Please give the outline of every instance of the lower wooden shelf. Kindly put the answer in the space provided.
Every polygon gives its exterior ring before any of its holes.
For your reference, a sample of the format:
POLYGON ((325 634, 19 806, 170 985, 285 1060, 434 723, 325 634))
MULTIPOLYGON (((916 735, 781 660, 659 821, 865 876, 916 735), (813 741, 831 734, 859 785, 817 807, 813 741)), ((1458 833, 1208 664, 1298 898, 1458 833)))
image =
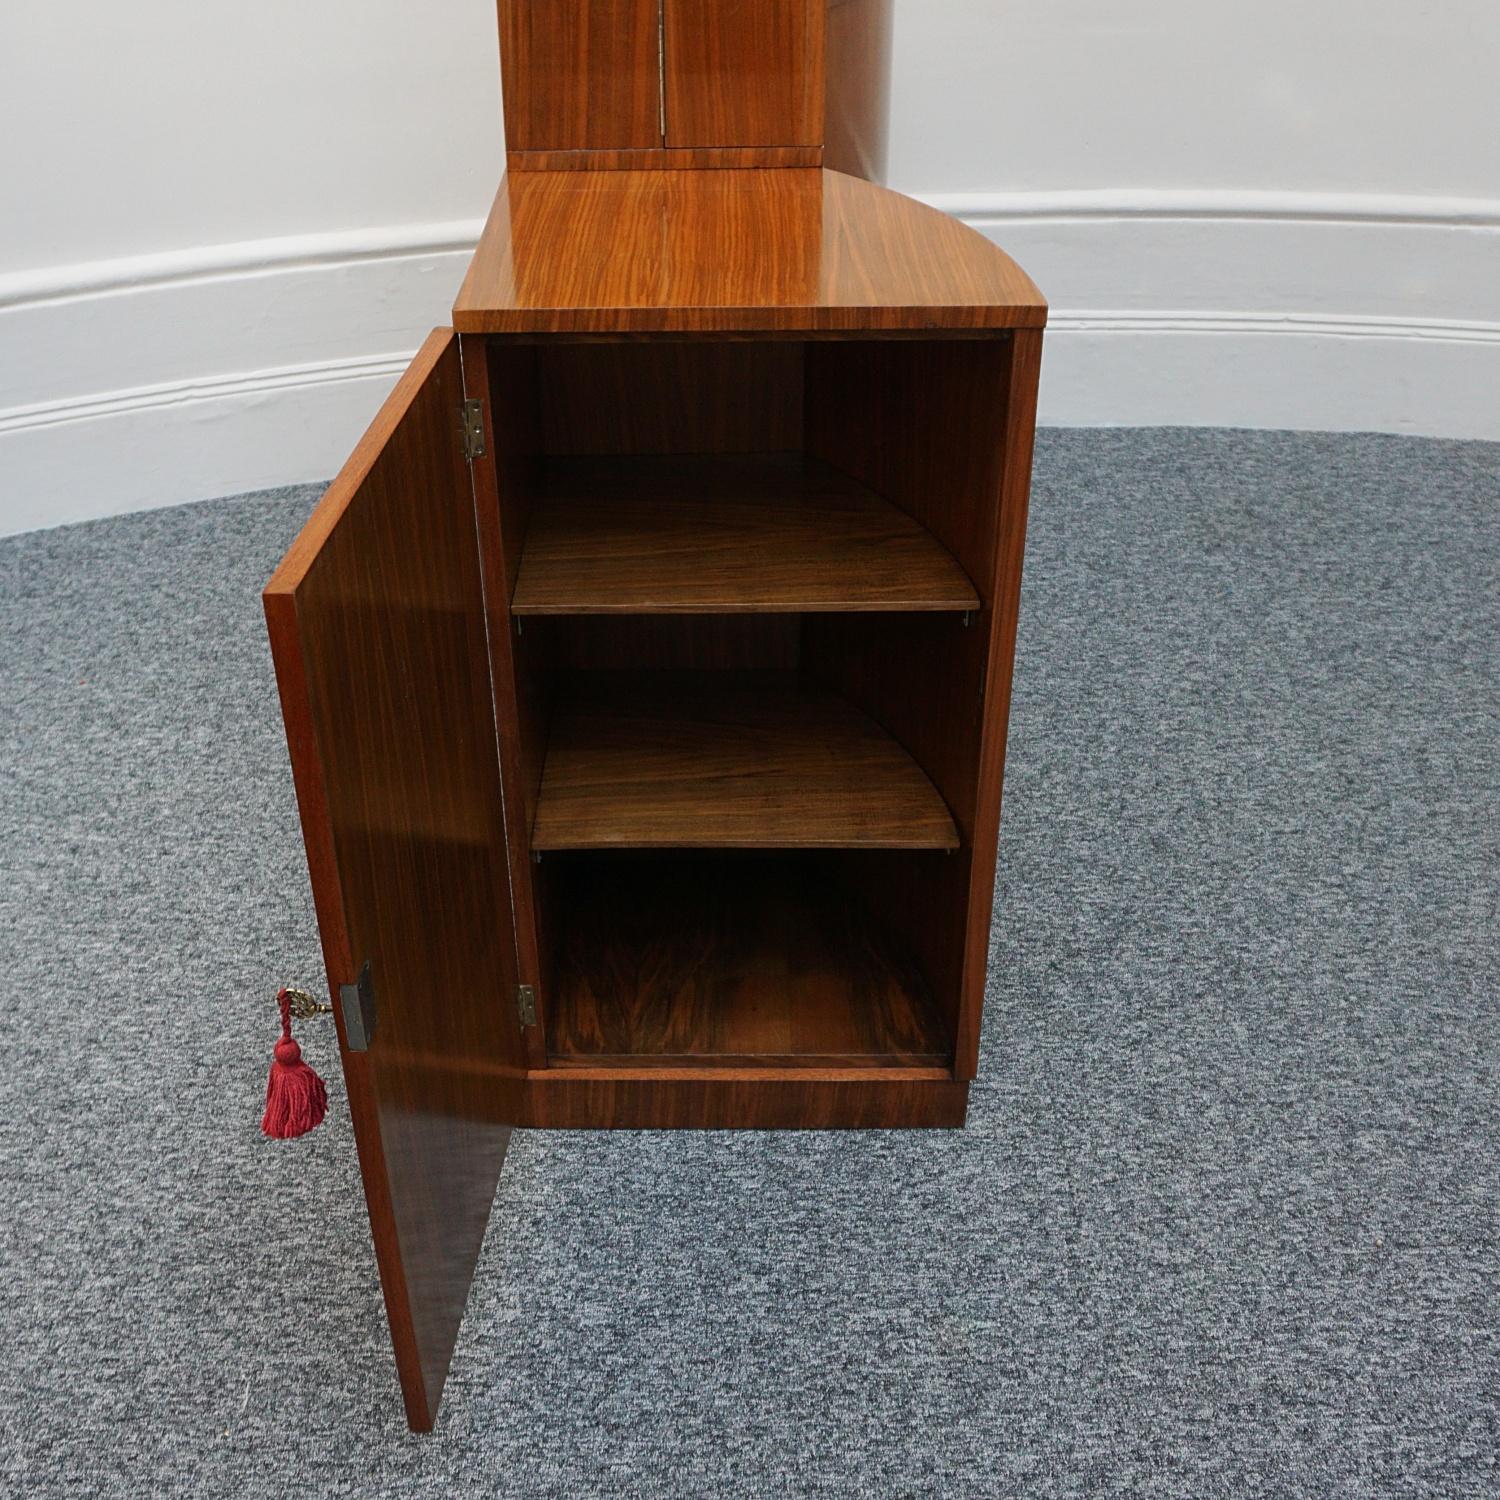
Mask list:
POLYGON ((553 1067, 648 1066, 935 1068, 951 1063, 951 1050, 921 971, 839 881, 830 855, 591 855, 561 859, 557 910, 564 914, 548 1005, 549 1061, 553 1067))
POLYGON ((532 832, 532 848, 539 851, 611 848, 956 848, 960 840, 948 807, 920 767, 889 734, 847 701, 790 673, 605 672, 576 674, 559 685, 532 832))

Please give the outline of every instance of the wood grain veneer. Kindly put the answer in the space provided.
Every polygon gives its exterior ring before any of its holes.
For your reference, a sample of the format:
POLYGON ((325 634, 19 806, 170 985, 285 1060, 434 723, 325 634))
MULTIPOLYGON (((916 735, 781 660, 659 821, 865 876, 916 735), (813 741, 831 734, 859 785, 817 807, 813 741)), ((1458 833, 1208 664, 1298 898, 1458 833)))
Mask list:
POLYGON ((940 616, 809 617, 803 626, 803 670, 864 709, 906 747, 941 791, 962 835, 959 855, 928 866, 865 867, 864 898, 901 929, 920 954, 937 994, 953 1006, 957 1076, 974 1077, 984 993, 1009 706, 1040 359, 1040 333, 1028 330, 992 340, 945 343, 821 343, 808 349, 807 446, 873 486, 932 530, 964 566, 983 602, 966 625, 940 616))
POLYGON ((574 456, 615 454, 727 454, 800 449, 803 435, 802 353, 795 343, 722 339, 691 340, 667 339, 543 343, 537 346, 539 390, 543 420, 540 442, 546 455, 574 456))
POLYGON ((600 458, 548 462, 511 601, 516 615, 788 611, 967 610, 978 606, 978 594, 950 554, 906 514, 830 465, 797 454, 600 458))
POLYGON ((966 1117, 969 1083, 955 1080, 947 1069, 892 1067, 879 1068, 751 1067, 710 1066, 706 1068, 569 1065, 531 1073, 520 1087, 496 1079, 490 1091, 497 1117, 541 1129, 803 1129, 846 1130, 962 1127, 966 1117))
POLYGON ((353 1052, 337 1017, 348 1096, 402 1389, 412 1427, 432 1426, 509 1134, 497 1124, 474 1070, 519 1076, 527 1061, 513 1009, 493 1003, 516 982, 501 793, 486 659, 485 621, 468 473, 457 443, 455 415, 462 395, 458 348, 450 331, 432 334, 265 588, 265 604, 331 993, 371 964, 376 1002, 374 1041, 368 1051, 353 1052))
MULTIPOLYGON (((529 1071, 520 1078, 473 1064, 473 1084, 494 1122, 525 1129, 840 1129, 949 1128, 963 1125, 970 1084, 953 1078, 950 1068, 907 1066, 842 1066, 830 1061, 827 1066, 801 1062, 788 1067, 759 1062, 744 1067, 714 1062, 704 1066, 576 1062, 529 1071)), ((427 1062, 420 1054, 403 1057, 403 1066, 418 1077, 427 1062)))
POLYGON ((608 150, 509 151, 505 162, 510 172, 549 171, 687 170, 731 170, 820 167, 825 163, 823 146, 768 146, 733 148, 667 148, 608 150))
POLYGON ((664 0, 663 20, 666 142, 669 147, 731 147, 821 145, 823 136, 825 0, 664 0))
POLYGON ((559 1068, 532 1077, 524 1092, 524 1119, 529 1127, 559 1129, 783 1129, 860 1130, 962 1127, 966 1118, 969 1083, 953 1081, 950 1075, 922 1077, 894 1067, 888 1079, 829 1079, 770 1077, 755 1071, 739 1073, 724 1068, 722 1077, 689 1079, 680 1076, 620 1076, 625 1070, 578 1070, 559 1068))
POLYGON ((986 712, 979 748, 979 796, 975 807, 962 999, 956 1043, 955 1076, 969 1080, 977 1075, 987 956, 992 922, 1004 776, 1034 450, 1042 348, 1041 332, 1031 330, 1015 334, 1011 342, 1000 449, 999 504, 995 574, 985 625, 990 637, 983 694, 986 712))
POLYGON ((662 147, 658 0, 498 0, 506 137, 509 150, 517 153, 662 147))
POLYGON ((965 571, 981 601, 979 620, 914 621, 895 615, 859 623, 835 618, 810 621, 803 640, 811 670, 885 724, 929 771, 968 837, 973 834, 988 641, 988 605, 995 592, 1001 505, 1004 424, 1010 396, 1011 337, 972 341, 821 343, 809 346, 805 406, 807 448, 884 496, 939 540, 965 571))
POLYGON ((951 848, 959 842, 948 810, 920 768, 882 729, 846 702, 787 674, 580 673, 559 687, 531 843, 536 850, 619 848, 794 848, 827 847, 951 848))
POLYGON ((522 640, 539 642, 552 670, 560 673, 610 671, 749 671, 795 673, 800 665, 803 620, 801 615, 773 612, 696 615, 583 615, 526 617, 522 640))
POLYGON ((864 1128, 962 1125, 977 1060, 1045 304, 1026 274, 988 240, 934 210, 872 185, 884 165, 891 0, 499 0, 510 165, 454 311, 455 329, 431 336, 267 586, 265 603, 331 992, 370 962, 377 1004, 373 1046, 356 1053, 337 1018, 351 1112, 407 1415, 419 1431, 432 1426, 511 1128, 864 1128), (463 402, 478 402, 481 443, 466 463, 460 439, 463 402), (535 990, 536 1022, 521 1024, 517 985, 535 990))
POLYGON ((498 0, 509 170, 513 171, 768 168, 833 166, 876 181, 883 170, 889 77, 890 0, 498 0))
POLYGON ((951 1061, 951 1039, 943 1035, 919 968, 839 883, 836 862, 817 856, 613 856, 568 858, 560 883, 560 904, 566 913, 550 1020, 549 1055, 554 1064, 732 1066, 945 1066, 951 1061))
MULTIPOLYGON (((479 402, 486 454, 470 468, 486 617, 494 731, 500 766, 516 949, 517 980, 537 991, 539 1011, 545 1011, 542 917, 530 854, 524 835, 536 810, 548 723, 547 691, 535 655, 514 629, 508 603, 518 573, 524 536, 531 521, 530 497, 535 490, 540 434, 538 351, 531 347, 511 348, 492 360, 482 340, 462 341, 464 395, 479 402)), ((530 1065, 541 1066, 546 1053, 540 1025, 521 1031, 530 1065)))
POLYGON ((666 1069, 671 1076, 629 1076, 624 1069, 590 1070, 559 1068, 531 1077, 522 1097, 525 1123, 532 1128, 571 1129, 780 1129, 863 1130, 961 1127, 966 1119, 969 1083, 955 1081, 946 1073, 922 1077, 916 1070, 888 1069, 889 1078, 852 1078, 774 1077, 760 1071, 718 1070, 720 1077, 690 1079, 666 1069))
POLYGON ((998 247, 951 217, 875 185, 834 171, 790 170, 669 172, 531 172, 506 177, 456 304, 454 322, 462 332, 495 334, 810 331, 956 331, 1044 325, 1047 306, 1031 280, 998 247))

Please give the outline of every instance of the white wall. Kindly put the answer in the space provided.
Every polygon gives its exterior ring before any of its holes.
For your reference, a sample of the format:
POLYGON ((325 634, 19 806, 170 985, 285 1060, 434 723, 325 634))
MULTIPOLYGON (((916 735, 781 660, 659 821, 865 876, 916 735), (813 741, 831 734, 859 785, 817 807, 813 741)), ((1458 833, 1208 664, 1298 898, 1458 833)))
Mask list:
MULTIPOLYGON (((960 213, 1027 264, 1054 303, 1042 417, 1057 423, 1198 423, 1380 429, 1500 438, 1500 12, 1493 0, 1269 0, 1216 6, 1196 0, 899 0, 891 183, 960 213)), ((0 22, 0 532, 331 474, 426 328, 444 320, 500 169, 499 97, 493 0, 257 0, 257 4, 11 0, 0 22)))

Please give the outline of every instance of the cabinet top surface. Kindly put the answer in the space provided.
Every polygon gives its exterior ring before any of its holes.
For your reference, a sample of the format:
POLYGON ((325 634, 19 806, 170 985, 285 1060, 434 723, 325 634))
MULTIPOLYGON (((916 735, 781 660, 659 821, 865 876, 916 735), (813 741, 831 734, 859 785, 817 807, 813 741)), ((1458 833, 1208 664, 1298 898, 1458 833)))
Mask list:
POLYGON ((862 179, 823 169, 531 172, 505 177, 453 313, 459 332, 507 334, 576 333, 955 331, 1039 327, 1046 322, 1046 301, 1027 275, 997 246, 946 214, 862 179))

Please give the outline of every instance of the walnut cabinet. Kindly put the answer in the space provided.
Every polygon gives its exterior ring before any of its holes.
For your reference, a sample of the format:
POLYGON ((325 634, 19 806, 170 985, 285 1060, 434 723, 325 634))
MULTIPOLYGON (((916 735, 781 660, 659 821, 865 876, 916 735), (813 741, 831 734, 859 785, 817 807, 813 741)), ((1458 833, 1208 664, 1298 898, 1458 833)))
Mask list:
POLYGON ((265 604, 364 1183, 408 1420, 431 1427, 511 1128, 961 1126, 977 1064, 1045 302, 1004 253, 952 219, 868 181, 882 153, 888 7, 856 0, 499 0, 510 165, 448 327, 432 333, 265 589, 265 604))

